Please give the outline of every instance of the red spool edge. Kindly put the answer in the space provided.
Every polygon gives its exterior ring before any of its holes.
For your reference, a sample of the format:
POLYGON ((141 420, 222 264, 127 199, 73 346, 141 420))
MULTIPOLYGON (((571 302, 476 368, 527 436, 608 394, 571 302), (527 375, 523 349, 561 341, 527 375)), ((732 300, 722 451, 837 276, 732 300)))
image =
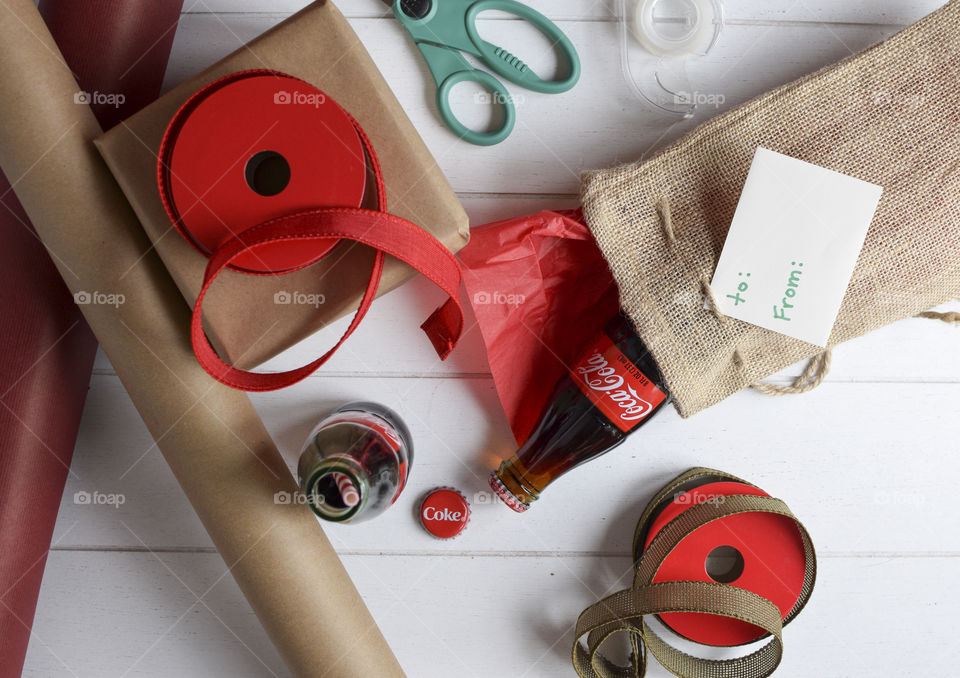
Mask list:
MULTIPOLYGON (((732 647, 747 644, 761 639, 767 635, 756 627, 737 620, 704 613, 672 613, 657 616, 665 627, 685 639, 705 645, 721 647, 732 647)), ((642 542, 644 550, 662 527, 691 506, 701 502, 690 502, 684 509, 677 511, 667 519, 661 520, 671 507, 679 506, 677 497, 688 496, 707 486, 719 484, 731 486, 734 492, 713 493, 708 491, 705 495, 730 496, 741 494, 769 497, 764 491, 750 484, 736 482, 723 478, 704 478, 697 484, 677 493, 673 500, 661 507, 651 518, 642 542), (736 492, 737 486, 743 492, 736 492)), ((799 577, 795 587, 797 593, 787 605, 782 604, 783 599, 777 603, 785 618, 800 599, 805 561, 792 563, 799 577)), ((750 512, 726 517, 713 522, 719 524, 732 518, 761 514, 790 522, 792 530, 796 528, 788 517, 750 512)), ((698 534, 708 523, 686 537, 674 550, 674 554, 698 534)), ((658 576, 669 563, 669 554, 658 570, 658 576)), ((751 553, 745 554, 745 558, 760 558, 751 548, 751 553)), ((694 581, 713 581, 703 568, 705 577, 694 581)), ((759 545, 765 541, 761 535, 754 535, 759 545)), ((802 556, 802 543, 797 531, 798 542, 802 556)), ((675 580, 672 578, 659 580, 655 574, 653 581, 675 580)), ((739 577, 730 584, 738 586, 739 577)), ((748 591, 752 588, 740 586, 748 591)))
MULTIPOLYGON (((182 238, 208 259, 213 253, 202 246, 185 225, 172 197, 171 168, 172 155, 180 132, 192 113, 214 93, 226 86, 245 79, 267 75, 301 83, 322 93, 319 89, 306 81, 286 73, 269 69, 251 69, 226 75, 207 84, 192 94, 176 112, 164 132, 158 152, 157 173, 157 183, 162 204, 168 217, 182 238)), ((383 202, 383 186, 377 161, 368 152, 364 133, 354 119, 331 97, 327 97, 328 101, 338 109, 350 121, 360 138, 368 165, 368 172, 372 167, 377 178, 376 187, 378 204, 383 202)), ((318 255, 297 266, 274 270, 259 270, 228 264, 227 268, 244 274, 266 276, 292 272, 310 266, 328 256, 335 244, 318 255)), ((384 210, 385 206, 381 204, 379 209, 384 210)))

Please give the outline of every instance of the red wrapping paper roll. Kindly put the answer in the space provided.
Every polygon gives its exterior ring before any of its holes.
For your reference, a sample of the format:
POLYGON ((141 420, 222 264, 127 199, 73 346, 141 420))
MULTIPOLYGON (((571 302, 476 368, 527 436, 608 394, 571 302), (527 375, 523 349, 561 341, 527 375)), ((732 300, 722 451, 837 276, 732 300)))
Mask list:
MULTIPOLYGON (((5 327, 0 337, 0 678, 15 678, 21 675, 45 562, 74 447, 96 347, 94 338, 44 247, 36 235, 5 177, 0 173, 0 312, 5 327)), ((108 128, 156 98, 159 93, 183 0, 41 0, 39 8, 82 89, 78 101, 87 95, 101 124, 108 128)))
POLYGON ((0 176, 0 193, 4 193, 0 217, 0 268, 3 293, 0 297, 0 317, 4 318, 4 329, 0 338, 0 500, 0 678, 20 677, 48 549, 73 451, 97 343, 4 177, 0 176))
POLYGON ((92 108, 103 130, 109 129, 156 99, 160 91, 184 0, 40 0, 38 7, 51 33, 83 92, 89 96, 92 108))

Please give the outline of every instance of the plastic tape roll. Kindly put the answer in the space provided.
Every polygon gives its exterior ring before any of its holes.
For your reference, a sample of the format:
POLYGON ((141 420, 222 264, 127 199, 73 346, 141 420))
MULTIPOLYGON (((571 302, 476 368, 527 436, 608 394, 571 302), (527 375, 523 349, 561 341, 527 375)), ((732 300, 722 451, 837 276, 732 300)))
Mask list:
POLYGON ((680 57, 701 54, 707 51, 715 38, 722 18, 715 0, 637 0, 630 15, 630 25, 633 35, 648 52, 659 57, 680 57), (660 16, 658 12, 667 14, 671 16, 660 16))

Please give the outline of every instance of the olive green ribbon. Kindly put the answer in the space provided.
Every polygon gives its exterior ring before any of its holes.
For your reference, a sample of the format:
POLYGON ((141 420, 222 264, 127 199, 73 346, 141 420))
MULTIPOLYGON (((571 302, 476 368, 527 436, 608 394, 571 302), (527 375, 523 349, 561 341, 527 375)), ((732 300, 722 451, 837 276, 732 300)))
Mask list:
POLYGON ((816 578, 816 560, 812 542, 806 530, 781 500, 765 496, 727 495, 722 502, 706 502, 693 505, 668 522, 644 549, 643 544, 655 515, 676 495, 693 488, 698 481, 731 481, 751 485, 740 478, 711 469, 694 468, 678 476, 657 493, 644 510, 634 536, 635 571, 633 586, 607 597, 586 609, 578 618, 573 649, 573 664, 580 678, 641 678, 645 673, 649 651, 668 671, 682 678, 764 678, 775 671, 782 657, 782 628, 798 614, 809 599, 816 578), (757 594, 729 584, 687 581, 653 583, 653 578, 665 559, 684 538, 707 523, 729 516, 751 512, 763 512, 781 515, 794 520, 802 540, 806 565, 803 585, 797 602, 784 618, 774 603, 757 594), (644 616, 678 612, 706 613, 740 620, 763 629, 770 640, 758 650, 736 659, 715 660, 696 657, 676 649, 653 632, 644 616), (617 666, 602 654, 601 647, 607 639, 620 633, 627 633, 633 650, 629 666, 617 666), (580 641, 586 635, 586 645, 580 641))

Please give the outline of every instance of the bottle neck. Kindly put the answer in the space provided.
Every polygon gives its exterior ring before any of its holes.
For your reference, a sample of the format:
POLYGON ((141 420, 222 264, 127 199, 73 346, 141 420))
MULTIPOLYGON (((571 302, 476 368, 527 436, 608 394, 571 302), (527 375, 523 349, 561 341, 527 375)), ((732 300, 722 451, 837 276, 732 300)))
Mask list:
POLYGON ((358 516, 367 508, 370 491, 370 482, 368 473, 354 458, 343 456, 326 458, 319 461, 301 478, 301 489, 311 510, 322 519, 333 522, 348 522, 358 516), (348 484, 360 495, 355 503, 344 501, 343 488, 348 484))
POLYGON ((537 500, 543 488, 535 487, 529 478, 525 468, 517 455, 503 462, 497 470, 491 474, 489 481, 491 488, 500 499, 509 507, 517 512, 523 512, 527 510, 532 502, 537 500))

